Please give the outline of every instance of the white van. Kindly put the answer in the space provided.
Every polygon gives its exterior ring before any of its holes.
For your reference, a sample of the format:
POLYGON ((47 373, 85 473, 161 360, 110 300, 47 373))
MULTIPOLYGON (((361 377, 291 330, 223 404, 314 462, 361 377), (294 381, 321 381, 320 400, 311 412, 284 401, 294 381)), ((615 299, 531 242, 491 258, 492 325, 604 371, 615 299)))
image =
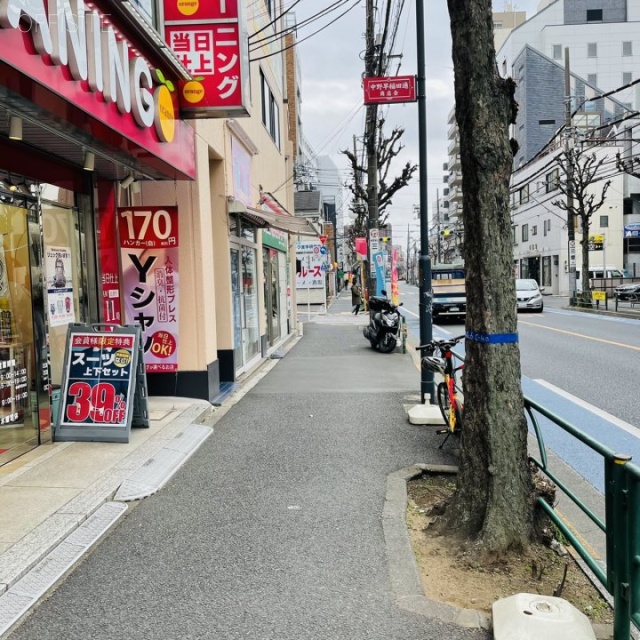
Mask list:
MULTIPOLYGON (((625 278, 623 271, 613 265, 606 265, 606 269, 601 265, 589 265, 589 278, 591 286, 593 286, 593 280, 598 279, 625 278)), ((577 291, 582 291, 582 268, 576 268, 577 287, 577 291)), ((619 284, 617 281, 613 284, 619 284)))

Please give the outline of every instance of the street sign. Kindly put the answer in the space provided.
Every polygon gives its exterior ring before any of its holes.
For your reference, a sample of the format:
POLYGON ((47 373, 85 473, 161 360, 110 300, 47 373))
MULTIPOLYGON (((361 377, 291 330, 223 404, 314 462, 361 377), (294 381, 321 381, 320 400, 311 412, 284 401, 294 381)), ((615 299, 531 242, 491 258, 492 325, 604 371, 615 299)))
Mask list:
POLYGON ((320 234, 319 239, 322 245, 324 245, 325 244, 327 239, 327 235, 321 235, 320 234))
POLYGON ((365 104, 377 104, 394 103, 413 102, 417 100, 415 76, 395 76, 391 77, 374 77, 364 78, 364 100, 365 104))

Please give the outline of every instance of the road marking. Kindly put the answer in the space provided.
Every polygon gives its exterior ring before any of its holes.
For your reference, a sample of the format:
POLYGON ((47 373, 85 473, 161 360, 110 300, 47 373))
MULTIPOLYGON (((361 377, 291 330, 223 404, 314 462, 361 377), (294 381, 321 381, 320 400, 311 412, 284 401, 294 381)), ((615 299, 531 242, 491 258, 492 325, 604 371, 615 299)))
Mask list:
POLYGON ((408 313, 418 318, 419 318, 419 314, 412 311, 408 309, 404 308, 403 309, 402 311, 405 313, 408 313))
POLYGON ((586 409, 601 418, 619 428, 636 437, 640 436, 640 429, 608 413, 556 386, 549 382, 543 379, 536 379, 535 382, 548 389, 560 396, 586 409))
POLYGON ((582 338, 614 346, 618 346, 627 349, 640 352, 640 347, 630 345, 609 340, 589 336, 579 333, 546 326, 530 322, 523 321, 519 321, 519 324, 540 328, 564 334, 582 338))

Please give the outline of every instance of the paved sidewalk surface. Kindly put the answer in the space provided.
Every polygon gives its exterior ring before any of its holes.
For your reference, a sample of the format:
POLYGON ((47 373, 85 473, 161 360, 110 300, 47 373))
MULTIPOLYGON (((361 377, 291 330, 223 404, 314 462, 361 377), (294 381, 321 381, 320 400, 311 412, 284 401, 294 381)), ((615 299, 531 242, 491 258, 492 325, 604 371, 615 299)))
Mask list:
POLYGON ((14 640, 150 638, 278 639, 485 640, 491 636, 475 612, 465 612, 424 599, 404 524, 405 481, 423 464, 455 464, 455 447, 438 450, 435 428, 408 424, 406 409, 419 401, 419 374, 410 353, 375 353, 361 334, 368 315, 352 316, 350 294, 341 294, 325 314, 315 313, 304 323, 303 336, 286 343, 219 406, 183 398, 151 398, 151 428, 133 430, 130 444, 64 443, 48 444, 0 469, 0 636, 14 640))

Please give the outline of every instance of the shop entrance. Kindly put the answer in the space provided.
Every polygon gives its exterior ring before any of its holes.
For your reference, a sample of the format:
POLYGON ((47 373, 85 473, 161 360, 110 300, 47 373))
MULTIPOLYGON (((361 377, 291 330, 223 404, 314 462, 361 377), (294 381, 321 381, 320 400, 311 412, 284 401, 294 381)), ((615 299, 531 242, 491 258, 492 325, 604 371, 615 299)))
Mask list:
POLYGON ((60 188, 13 177, 12 181, 0 180, 0 466, 51 438, 52 412, 57 406, 66 341, 67 325, 71 322, 86 322, 88 315, 86 290, 87 275, 83 221, 84 217, 75 206, 76 194, 60 188))

